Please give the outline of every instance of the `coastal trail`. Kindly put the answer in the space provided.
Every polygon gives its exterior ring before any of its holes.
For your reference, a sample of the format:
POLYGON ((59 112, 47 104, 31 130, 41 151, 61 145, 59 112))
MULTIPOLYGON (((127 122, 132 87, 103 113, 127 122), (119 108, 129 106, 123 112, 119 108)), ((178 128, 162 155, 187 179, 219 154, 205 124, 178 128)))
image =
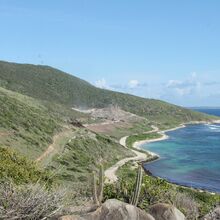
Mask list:
POLYGON ((47 148, 35 161, 36 162, 43 162, 44 164, 49 162, 49 159, 51 159, 53 155, 58 154, 56 153, 61 152, 66 143, 70 142, 74 137, 75 139, 75 132, 71 129, 66 129, 68 130, 64 130, 57 134, 53 137, 53 141, 47 148))
MULTIPOLYGON (((117 170, 128 162, 131 161, 136 161, 143 162, 149 159, 153 156, 155 156, 156 155, 150 152, 143 153, 139 151, 135 150, 133 150, 131 151, 137 155, 135 157, 131 157, 125 158, 119 161, 111 167, 107 169, 104 173, 106 178, 106 182, 109 183, 113 183, 117 181, 118 179, 117 175, 116 174, 117 170), (146 154, 148 153, 149 155, 146 154)), ((126 141, 129 136, 124 136, 126 137, 122 137, 119 142, 122 146, 129 150, 132 150, 126 146, 126 141)), ((145 134, 156 132, 160 131, 158 130, 160 129, 155 126, 152 126, 152 130, 150 131, 145 132, 145 134)), ((135 142, 133 146, 134 146, 136 142, 135 142)))
MULTIPOLYGON (((166 132, 176 130, 182 128, 183 128, 188 124, 195 124, 208 123, 204 121, 194 121, 190 122, 181 124, 178 126, 177 127, 161 131, 159 128, 153 125, 151 126, 153 130, 142 133, 144 134, 148 134, 156 132, 159 134, 163 135, 162 136, 158 138, 148 140, 138 141, 134 142, 132 148, 137 150, 132 150, 133 151, 136 155, 136 157, 133 157, 125 158, 119 161, 114 165, 106 170, 105 172, 106 182, 111 183, 113 183, 117 181, 118 179, 116 173, 119 168, 125 164, 130 161, 136 161, 143 162, 155 157, 159 157, 160 156, 150 151, 146 151, 146 154, 139 151, 138 150, 141 150, 140 145, 147 143, 159 141, 167 139, 168 137, 166 134, 166 132)), ((122 137, 119 142, 121 145, 127 149, 131 150, 132 149, 128 148, 126 145, 126 141, 129 136, 124 136, 126 137, 122 137)), ((138 134, 134 134, 132 135, 136 135, 138 134)))

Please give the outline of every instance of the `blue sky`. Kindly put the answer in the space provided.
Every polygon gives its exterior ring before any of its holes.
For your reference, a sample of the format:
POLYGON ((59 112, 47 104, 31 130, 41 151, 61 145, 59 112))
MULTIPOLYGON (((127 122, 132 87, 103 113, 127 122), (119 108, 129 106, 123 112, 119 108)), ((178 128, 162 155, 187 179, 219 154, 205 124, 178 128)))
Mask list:
POLYGON ((0 60, 27 63, 50 65, 84 79, 99 87, 130 93, 144 97, 160 99, 184 106, 220 106, 220 0, 214 0, 142 0, 39 0, 35 1, 25 0, 0 0, 0 60))

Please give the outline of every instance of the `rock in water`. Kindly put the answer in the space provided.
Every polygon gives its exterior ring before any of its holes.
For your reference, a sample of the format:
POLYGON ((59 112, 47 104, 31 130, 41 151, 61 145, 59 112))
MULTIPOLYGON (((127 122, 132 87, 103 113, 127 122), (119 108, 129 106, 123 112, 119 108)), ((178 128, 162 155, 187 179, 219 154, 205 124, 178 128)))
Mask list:
POLYGON ((182 212, 180 211, 175 207, 171 205, 167 204, 166 204, 161 203, 154 205, 150 207, 150 214, 157 220, 186 220, 186 218, 182 212))

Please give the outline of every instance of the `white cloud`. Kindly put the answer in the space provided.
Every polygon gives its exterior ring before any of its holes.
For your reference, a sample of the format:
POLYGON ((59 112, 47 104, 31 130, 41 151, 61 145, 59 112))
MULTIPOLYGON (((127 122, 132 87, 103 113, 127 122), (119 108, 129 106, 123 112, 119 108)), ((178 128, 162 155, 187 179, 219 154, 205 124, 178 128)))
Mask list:
POLYGON ((92 83, 95 86, 99 88, 106 89, 110 90, 115 91, 132 94, 135 95, 143 97, 151 97, 149 86, 146 82, 141 82, 135 79, 133 79, 120 83, 111 84, 104 79, 106 78, 102 78, 92 83))
POLYGON ((209 81, 209 78, 204 80, 204 75, 193 72, 189 74, 188 73, 188 77, 182 78, 175 78, 168 80, 164 83, 160 82, 148 82, 150 83, 140 81, 137 79, 132 79, 125 81, 113 83, 102 78, 93 83, 97 87, 131 94, 149 98, 153 98, 160 99, 173 103, 184 106, 214 105, 219 106, 219 94, 215 95, 218 90, 219 92, 220 81, 209 81))
POLYGON ((181 85, 183 83, 181 81, 175 80, 169 80, 166 86, 166 87, 170 88, 174 88, 181 85))
POLYGON ((103 78, 99 80, 98 79, 95 83, 95 86, 101 88, 105 88, 105 89, 109 88, 105 79, 103 78))
POLYGON ((170 90, 174 92, 174 95, 184 96, 189 95, 195 93, 193 94, 199 93, 202 84, 198 80, 196 72, 193 72, 188 79, 180 81, 181 80, 169 80, 167 84, 166 85, 166 89, 167 87, 169 91, 170 90))
POLYGON ((189 87, 187 88, 177 88, 175 89, 178 95, 183 96, 191 94, 193 89, 189 87))
POLYGON ((138 87, 140 84, 138 80, 130 80, 128 83, 128 87, 132 89, 138 87))

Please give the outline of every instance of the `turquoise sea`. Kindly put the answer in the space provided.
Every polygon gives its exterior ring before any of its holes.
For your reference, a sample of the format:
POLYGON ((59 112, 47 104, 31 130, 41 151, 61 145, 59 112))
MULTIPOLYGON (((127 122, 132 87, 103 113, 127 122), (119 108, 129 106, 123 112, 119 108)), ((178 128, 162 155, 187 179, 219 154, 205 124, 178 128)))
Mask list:
MULTIPOLYGON (((158 160, 144 165, 145 169, 149 170, 154 176, 158 176, 167 179, 168 181, 183 185, 203 189, 215 192, 220 192, 220 124, 203 124, 199 125, 189 125, 186 127, 173 131, 167 132, 169 139, 158 142, 155 142, 143 145, 142 148, 156 153, 160 155, 160 159, 158 160)), ((220 115, 220 110, 211 110, 215 112, 215 115, 220 115)), ((200 111, 206 112, 211 109, 201 109, 200 111)))

